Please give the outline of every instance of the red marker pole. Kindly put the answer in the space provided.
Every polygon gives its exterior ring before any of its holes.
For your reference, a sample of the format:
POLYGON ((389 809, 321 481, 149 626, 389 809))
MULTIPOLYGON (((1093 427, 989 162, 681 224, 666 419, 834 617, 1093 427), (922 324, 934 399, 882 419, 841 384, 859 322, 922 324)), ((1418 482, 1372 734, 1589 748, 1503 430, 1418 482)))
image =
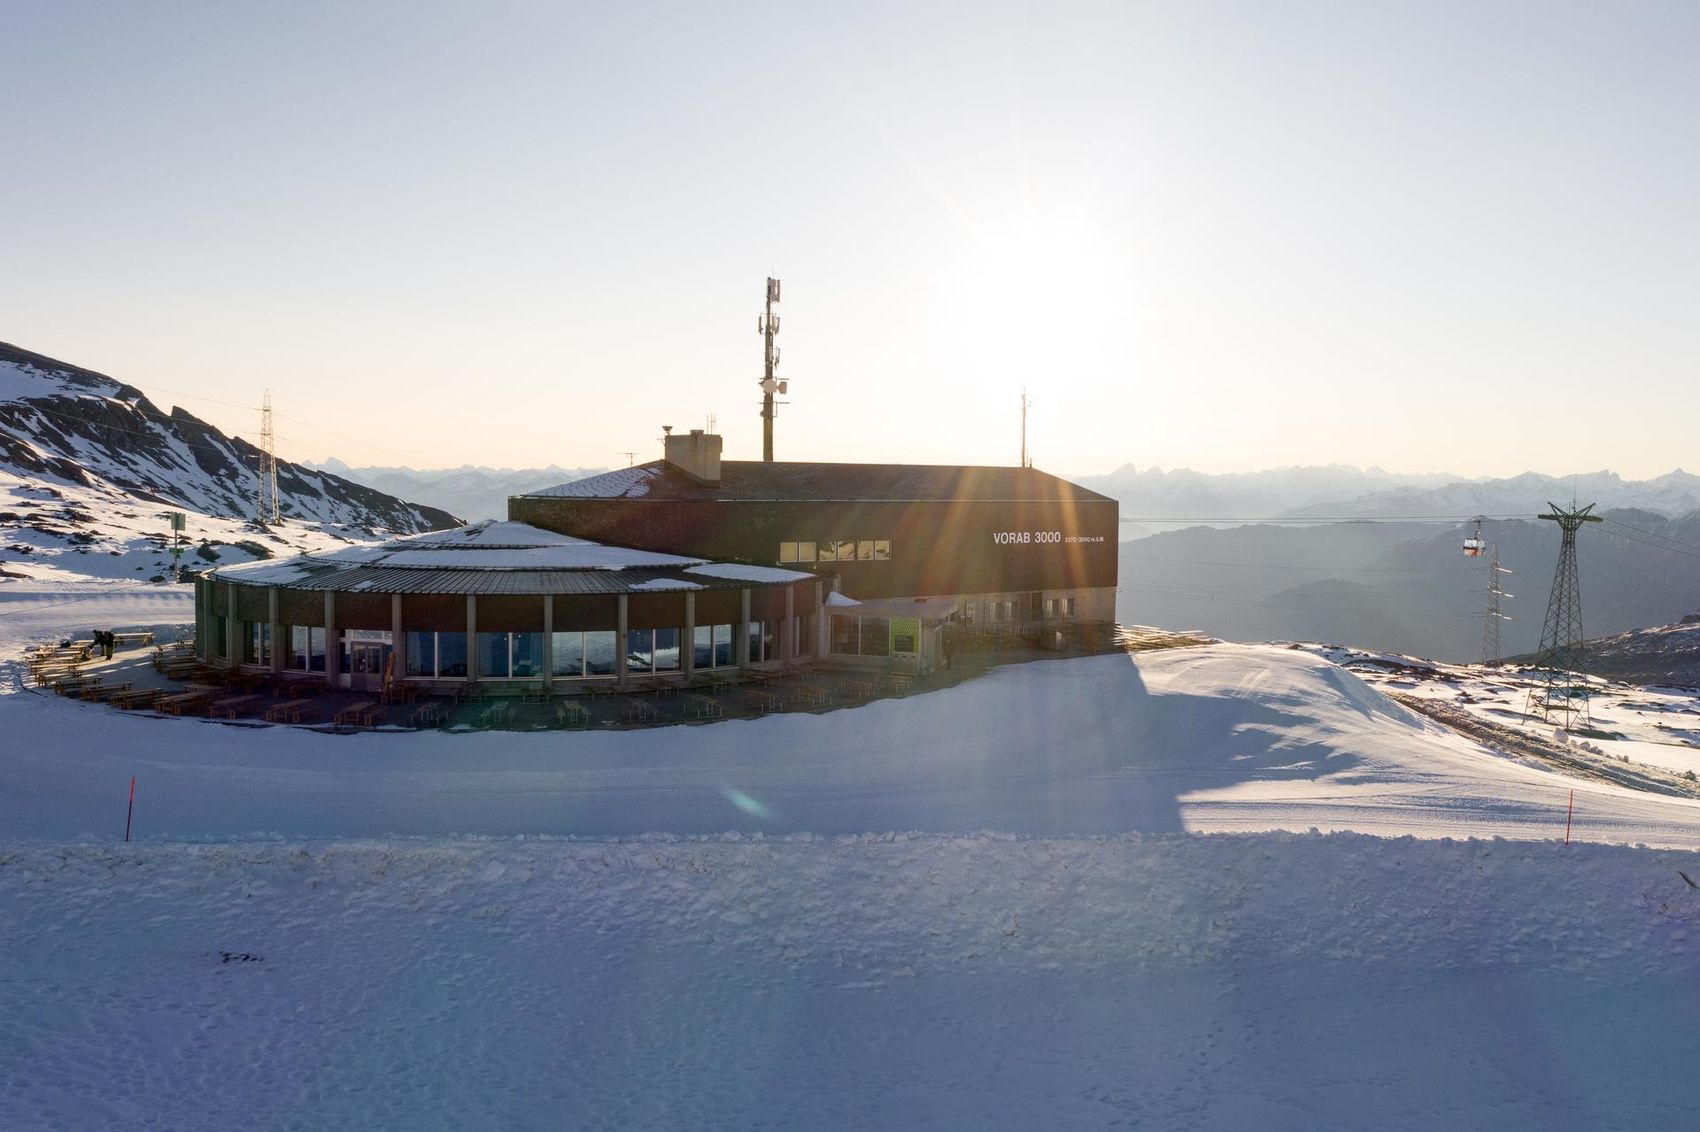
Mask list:
POLYGON ((136 777, 132 776, 130 785, 129 798, 126 821, 125 842, 130 842, 131 821, 133 814, 133 806, 135 793, 136 777))
POLYGON ((1568 845, 1570 838, 1571 826, 1574 808, 1574 789, 1569 791, 1569 806, 1567 812, 1567 818, 1564 844, 1568 845))

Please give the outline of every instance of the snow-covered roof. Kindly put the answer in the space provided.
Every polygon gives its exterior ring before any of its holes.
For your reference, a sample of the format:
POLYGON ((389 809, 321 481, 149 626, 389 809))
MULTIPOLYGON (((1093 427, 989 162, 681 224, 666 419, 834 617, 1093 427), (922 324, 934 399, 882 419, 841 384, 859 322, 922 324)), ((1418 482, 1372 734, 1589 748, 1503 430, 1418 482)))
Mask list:
POLYGON ((281 559, 230 565, 212 571, 215 578, 246 584, 323 590, 431 593, 567 593, 646 592, 772 584, 806 579, 813 575, 771 568, 710 563, 703 559, 607 545, 511 521, 487 521, 465 527, 281 559))
POLYGON ((640 498, 647 495, 651 483, 665 474, 658 461, 648 464, 617 470, 527 493, 533 496, 583 498, 640 498))

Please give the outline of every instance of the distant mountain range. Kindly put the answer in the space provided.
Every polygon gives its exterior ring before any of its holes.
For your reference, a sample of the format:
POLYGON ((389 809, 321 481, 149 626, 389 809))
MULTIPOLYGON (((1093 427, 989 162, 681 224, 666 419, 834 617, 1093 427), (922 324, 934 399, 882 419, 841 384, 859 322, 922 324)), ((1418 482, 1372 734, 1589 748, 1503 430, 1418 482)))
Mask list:
POLYGON ((1448 474, 1408 475, 1342 465, 1285 468, 1249 473, 1215 475, 1186 470, 1136 469, 1129 464, 1108 475, 1079 477, 1076 482, 1120 500, 1125 521, 1124 540, 1199 522, 1228 526, 1234 521, 1277 518, 1417 518, 1535 515, 1553 501, 1568 501, 1573 496, 1604 508, 1636 508, 1674 517, 1700 509, 1700 477, 1678 470, 1647 481, 1626 480, 1608 470, 1572 476, 1553 476, 1530 472, 1513 477, 1471 479, 1448 474))
POLYGON ((9 576, 158 576, 169 564, 160 512, 185 511, 195 552, 187 564, 257 557, 386 533, 416 533, 460 524, 448 511, 408 502, 342 477, 282 460, 277 465, 282 522, 263 527, 253 522, 261 457, 257 447, 240 437, 231 437, 180 408, 163 413, 140 390, 104 375, 0 342, 0 570, 9 576))
MULTIPOLYGON (((1199 629, 1234 641, 1297 640, 1332 642, 1452 661, 1481 659, 1488 559, 1464 557, 1461 542, 1474 525, 1413 523, 1386 520, 1306 526, 1250 525, 1224 529, 1198 526, 1121 544, 1118 615, 1124 622, 1199 629)), ((1578 552, 1585 632, 1596 636, 1670 623, 1700 608, 1700 510, 1675 518, 1644 510, 1610 509, 1602 525, 1586 527, 1579 535, 1578 552)), ((1485 522, 1482 533, 1514 573, 1503 579, 1504 588, 1517 596, 1503 602, 1502 656, 1532 651, 1538 642, 1560 544, 1556 523, 1527 520, 1485 522)))
POLYGON ((506 518, 508 497, 603 473, 607 468, 564 468, 552 465, 542 469, 491 468, 466 465, 451 469, 420 469, 376 466, 352 467, 335 458, 306 465, 402 498, 425 499, 469 521, 506 518))

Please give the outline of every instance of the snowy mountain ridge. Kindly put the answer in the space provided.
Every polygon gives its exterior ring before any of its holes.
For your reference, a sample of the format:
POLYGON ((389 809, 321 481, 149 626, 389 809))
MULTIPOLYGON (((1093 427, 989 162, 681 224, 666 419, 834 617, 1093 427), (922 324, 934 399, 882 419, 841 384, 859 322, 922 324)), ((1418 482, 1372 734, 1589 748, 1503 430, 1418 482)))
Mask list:
POLYGON ((210 546, 201 559, 217 561, 217 545, 252 544, 240 552, 250 557, 321 547, 386 533, 414 533, 456 526, 460 521, 444 510, 410 503, 335 475, 279 460, 278 489, 284 521, 267 528, 252 523, 261 454, 251 442, 227 435, 177 406, 165 414, 136 388, 104 375, 0 342, 0 570, 9 575, 158 576, 168 564, 162 510, 186 511, 192 542, 210 546))

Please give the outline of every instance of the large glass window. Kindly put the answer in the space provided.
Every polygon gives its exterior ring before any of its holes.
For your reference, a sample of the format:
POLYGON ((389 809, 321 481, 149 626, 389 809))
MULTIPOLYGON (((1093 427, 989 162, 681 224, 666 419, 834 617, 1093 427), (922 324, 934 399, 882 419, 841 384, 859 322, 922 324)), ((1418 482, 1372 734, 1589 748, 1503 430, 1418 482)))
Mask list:
POLYGON ((796 563, 798 559, 798 545, 794 540, 780 543, 778 560, 781 564, 796 563))
POLYGON ((815 541, 801 541, 797 543, 798 553, 797 562, 802 563, 815 563, 817 550, 815 541))
POLYGON ((223 659, 228 656, 227 618, 224 614, 213 613, 210 617, 210 630, 212 634, 212 642, 211 657, 223 659))
POLYGON ((654 642, 652 630, 628 630, 626 668, 628 673, 646 673, 652 670, 654 642))
POLYGON ((734 647, 731 624, 714 625, 714 667, 732 667, 735 663, 734 647))
POLYGON ((510 633, 510 642, 512 665, 512 676, 520 678, 538 677, 542 675, 543 653, 543 634, 539 632, 510 633))
POLYGON ((440 632, 436 634, 437 658, 437 673, 439 677, 463 678, 467 676, 468 651, 467 646, 467 633, 460 631, 455 632, 440 632))
POLYGON ((270 622, 241 621, 240 625, 241 663, 257 665, 270 664, 270 622))
POLYGON ((856 559, 859 561, 872 561, 874 558, 874 540, 859 540, 856 545, 856 559))
POLYGON ((714 667, 714 659, 713 638, 714 626, 708 625, 694 626, 692 647, 693 669, 702 670, 714 667))
POLYGON ((654 631, 653 667, 655 671, 676 671, 681 670, 680 629, 658 629, 654 631))
POLYGON ((616 643, 617 631, 608 630, 604 631, 587 631, 583 634, 585 666, 585 673, 589 676, 613 676, 616 670, 616 643))
POLYGON ((891 545, 890 540, 878 539, 874 541, 874 553, 873 555, 875 560, 889 560, 891 557, 891 545))
POLYGON ((864 656, 889 656, 889 623, 887 619, 876 617, 861 617, 860 654, 864 656))
POLYGON ((558 632, 553 634, 551 663, 553 676, 569 678, 578 678, 584 676, 584 634, 580 632, 558 632))
POLYGON ((479 678, 505 679, 510 676, 509 655, 509 633, 489 633, 479 632, 477 636, 477 671, 479 678))
POLYGON ((410 677, 433 677, 437 675, 436 632, 407 631, 405 635, 405 674, 410 677))
POLYGON ((836 545, 834 541, 828 540, 820 543, 818 557, 818 561, 825 563, 832 563, 838 560, 836 545))
POLYGON ((833 615, 831 625, 831 652, 835 654, 856 655, 859 651, 859 633, 858 618, 854 615, 833 615))

